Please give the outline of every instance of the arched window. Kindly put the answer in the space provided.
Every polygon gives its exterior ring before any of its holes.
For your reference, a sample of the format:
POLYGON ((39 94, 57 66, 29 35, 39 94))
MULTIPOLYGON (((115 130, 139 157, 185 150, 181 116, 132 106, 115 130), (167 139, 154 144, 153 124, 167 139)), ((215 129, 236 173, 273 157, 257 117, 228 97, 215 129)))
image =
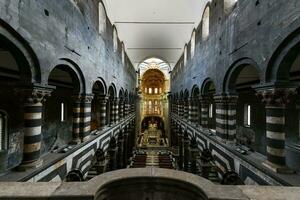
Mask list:
POLYGON ((224 12, 225 14, 229 14, 231 12, 237 1, 238 0, 224 0, 224 12))
POLYGON ((7 148, 7 142, 8 144, 7 139, 8 139, 7 136, 7 114, 5 112, 1 111, 0 112, 0 151, 2 150, 6 150, 7 148))
POLYGON ((191 51, 190 49, 191 53, 190 51, 191 55, 191 58, 193 58, 195 53, 196 37, 196 31, 194 30, 192 34, 191 41, 191 51))
POLYGON ((186 66, 187 62, 187 45, 185 45, 184 50, 184 61, 183 65, 186 66))
POLYGON ((114 52, 117 52, 118 48, 118 37, 116 28, 114 26, 113 33, 113 46, 114 52))
POLYGON ((106 31, 106 14, 105 9, 102 3, 103 2, 99 2, 98 7, 98 11, 99 15, 98 13, 99 19, 98 18, 99 22, 98 20, 99 23, 99 29, 98 29, 100 34, 104 34, 106 31))
POLYGON ((208 38, 209 34, 210 23, 209 19, 210 15, 210 9, 211 8, 207 7, 204 12, 202 22, 202 39, 204 40, 208 38))
POLYGON ((125 65, 125 47, 123 42, 122 45, 122 64, 125 65))

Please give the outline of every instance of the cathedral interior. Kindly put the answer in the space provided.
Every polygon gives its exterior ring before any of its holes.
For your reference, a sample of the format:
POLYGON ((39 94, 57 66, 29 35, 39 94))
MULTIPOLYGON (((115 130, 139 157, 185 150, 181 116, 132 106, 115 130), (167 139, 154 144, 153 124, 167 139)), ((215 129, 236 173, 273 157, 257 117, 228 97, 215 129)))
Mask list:
POLYGON ((113 0, 0 0, 0 199, 9 200, 51 199, 56 200, 214 200, 300 200, 300 0, 290 0, 113 0))

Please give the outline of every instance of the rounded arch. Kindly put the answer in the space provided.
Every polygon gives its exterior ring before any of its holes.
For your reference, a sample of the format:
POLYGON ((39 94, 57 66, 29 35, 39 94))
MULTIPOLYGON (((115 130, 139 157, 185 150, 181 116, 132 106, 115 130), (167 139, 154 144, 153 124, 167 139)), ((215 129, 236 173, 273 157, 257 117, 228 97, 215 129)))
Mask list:
POLYGON ((208 2, 204 10, 202 17, 202 40, 206 40, 209 36, 210 32, 210 11, 211 9, 210 2, 208 2))
POLYGON ((191 96, 195 98, 197 98, 200 94, 200 90, 198 86, 196 85, 194 85, 192 89, 191 96))
POLYGON ((207 95, 215 90, 215 85, 212 79, 210 78, 208 78, 204 80, 201 87, 201 95, 207 95))
POLYGON ((289 74, 293 63, 299 54, 300 50, 300 27, 293 32, 280 44, 271 57, 266 69, 265 78, 266 82, 288 82, 289 80, 289 74))
POLYGON ((26 84, 37 83, 41 83, 41 73, 39 61, 34 51, 26 40, 19 34, 8 24, 2 20, 0 18, 0 49, 8 48, 6 49, 10 52, 11 52, 17 63, 19 68, 21 81, 26 84))
POLYGON ((53 66, 50 71, 48 77, 48 85, 50 80, 49 79, 54 70, 59 66, 64 66, 65 70, 69 73, 76 82, 75 84, 76 84, 77 89, 80 94, 84 94, 86 93, 86 89, 85 78, 79 66, 73 61, 67 58, 62 58, 60 59, 54 63, 53 62, 53 66))
POLYGON ((99 27, 98 30, 100 34, 104 34, 106 31, 106 26, 107 14, 105 6, 102 1, 103 0, 99 1, 98 6, 98 23, 99 27))
POLYGON ((114 83, 111 83, 111 84, 108 89, 108 95, 111 99, 112 98, 116 97, 117 91, 115 86, 114 83))
POLYGON ((117 29, 115 25, 113 25, 113 48, 114 52, 117 52, 118 50, 118 41, 119 43, 118 38, 118 33, 117 29))
POLYGON ((124 98, 124 89, 122 87, 119 91, 119 96, 117 97, 121 98, 124 98))
POLYGON ((161 60, 166 63, 168 67, 168 71, 170 72, 172 71, 170 63, 163 57, 161 56, 155 55, 151 55, 153 56, 147 56, 142 59, 138 64, 137 66, 137 70, 138 72, 140 68, 142 63, 147 60, 152 58, 156 58, 161 60))
POLYGON ((105 95, 107 94, 107 90, 106 85, 103 79, 101 78, 98 79, 93 83, 92 90, 93 93, 99 95, 105 95))
POLYGON ((223 82, 223 92, 228 94, 235 93, 236 87, 236 81, 238 77, 243 71, 244 70, 248 69, 247 73, 249 77, 243 77, 248 79, 247 81, 251 82, 252 84, 256 84, 256 77, 257 75, 259 79, 259 83, 263 79, 262 72, 256 62, 250 58, 242 58, 233 63, 229 68, 226 73, 223 82))

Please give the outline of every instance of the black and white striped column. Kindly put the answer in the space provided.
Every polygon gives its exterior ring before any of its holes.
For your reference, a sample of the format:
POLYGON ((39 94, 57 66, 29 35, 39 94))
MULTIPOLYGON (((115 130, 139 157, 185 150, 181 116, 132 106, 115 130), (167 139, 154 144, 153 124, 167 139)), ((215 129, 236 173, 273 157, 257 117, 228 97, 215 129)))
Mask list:
POLYGON ((93 95, 84 95, 82 96, 81 97, 81 112, 80 117, 81 115, 80 132, 80 138, 82 142, 84 142, 88 140, 90 136, 91 124, 91 104, 93 97, 93 95))
POLYGON ((23 157, 22 164, 18 167, 26 169, 27 168, 38 167, 42 165, 42 160, 40 159, 41 143, 42 114, 43 108, 43 102, 45 98, 50 96, 52 90, 44 88, 32 88, 28 89, 21 89, 17 92, 24 101, 24 136, 23 157))
POLYGON ((201 110, 200 116, 201 120, 201 126, 204 128, 208 128, 208 124, 209 112, 209 98, 206 96, 201 96, 199 99, 201 110))
POLYGON ((184 100, 183 115, 184 119, 188 120, 189 114, 189 100, 187 99, 184 100))
POLYGON ((198 111, 197 107, 198 105, 196 99, 192 98, 190 99, 189 108, 189 120, 192 124, 196 125, 197 123, 198 115, 197 111, 198 111))
POLYGON ((107 97, 103 95, 104 96, 99 97, 100 111, 100 116, 99 123, 100 129, 104 128, 106 124, 106 106, 108 99, 108 97, 107 97))
POLYGON ((115 123, 115 117, 114 119, 115 115, 114 104, 114 99, 112 98, 110 98, 109 101, 110 116, 109 124, 111 125, 115 123))
POLYGON ((124 114, 124 103, 123 99, 120 99, 119 104, 119 118, 122 119, 123 119, 125 115, 124 114))
POLYGON ((177 115, 180 116, 181 116, 181 101, 179 100, 177 100, 177 115))
POLYGON ((219 95, 221 96, 215 96, 214 99, 215 104, 216 108, 216 134, 219 140, 226 142, 228 136, 227 135, 227 107, 226 96, 219 95))
POLYGON ((128 116, 129 114, 130 105, 127 99, 125 102, 125 115, 128 116))
POLYGON ((72 144, 79 144, 81 142, 80 139, 79 134, 80 136, 80 132, 81 114, 81 96, 79 95, 75 95, 77 96, 73 96, 73 115, 72 124, 73 122, 72 131, 72 144))
POLYGON ((184 118, 184 100, 180 100, 180 102, 179 106, 180 110, 178 111, 180 111, 179 116, 182 118, 184 118))
POLYGON ((288 173, 292 171, 286 168, 286 157, 285 142, 286 138, 285 127, 285 111, 288 104, 291 96, 295 95, 295 88, 271 88, 273 89, 259 90, 258 89, 257 96, 261 98, 263 103, 265 103, 266 107, 266 126, 267 160, 264 164, 271 169, 276 172, 283 173, 288 173))
POLYGON ((114 123, 118 123, 119 121, 119 98, 115 98, 114 101, 113 106, 114 104, 114 123))
POLYGON ((231 96, 227 96, 227 134, 228 138, 227 139, 229 143, 234 143, 236 140, 236 122, 237 106, 238 96, 232 95, 231 96))

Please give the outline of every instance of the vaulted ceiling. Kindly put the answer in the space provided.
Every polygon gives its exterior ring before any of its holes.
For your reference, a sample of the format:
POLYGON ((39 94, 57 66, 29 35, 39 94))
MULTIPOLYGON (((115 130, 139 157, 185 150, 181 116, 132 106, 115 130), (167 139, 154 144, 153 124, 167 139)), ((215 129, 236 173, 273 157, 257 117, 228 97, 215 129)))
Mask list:
POLYGON ((203 11, 208 0, 103 0, 108 16, 113 24, 116 26, 120 40, 124 42, 126 51, 132 63, 136 66, 146 58, 153 57, 157 57, 169 62, 172 68, 176 63, 182 54, 184 49, 184 45, 191 39, 193 29, 197 27, 202 17, 203 11))

